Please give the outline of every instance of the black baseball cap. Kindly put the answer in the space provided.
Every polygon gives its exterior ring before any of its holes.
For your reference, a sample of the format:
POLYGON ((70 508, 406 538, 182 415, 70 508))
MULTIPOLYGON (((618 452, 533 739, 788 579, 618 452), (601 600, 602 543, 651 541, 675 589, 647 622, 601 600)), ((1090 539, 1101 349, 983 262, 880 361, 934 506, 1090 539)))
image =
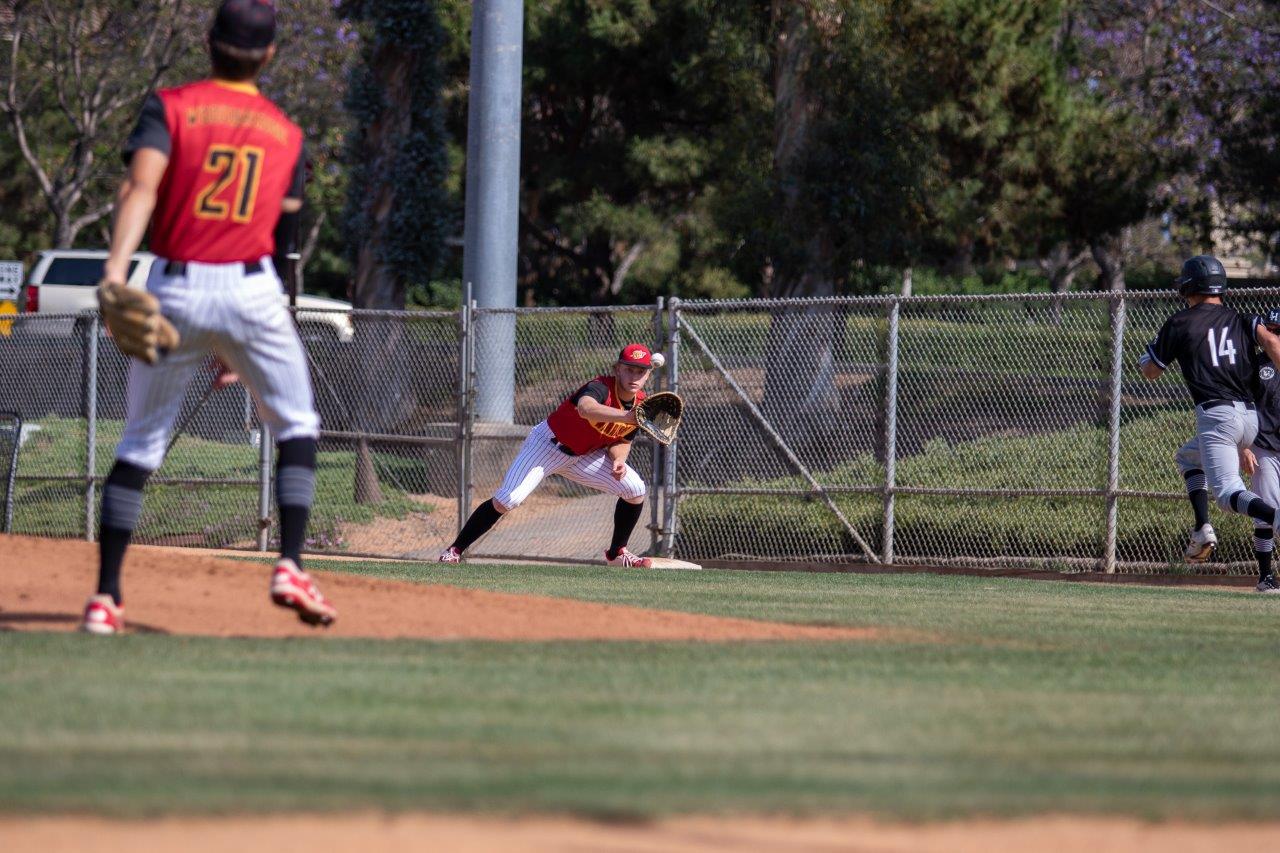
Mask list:
POLYGON ((218 8, 210 33, 211 39, 227 46, 250 50, 266 48, 274 41, 276 25, 276 10, 273 0, 223 0, 218 8))

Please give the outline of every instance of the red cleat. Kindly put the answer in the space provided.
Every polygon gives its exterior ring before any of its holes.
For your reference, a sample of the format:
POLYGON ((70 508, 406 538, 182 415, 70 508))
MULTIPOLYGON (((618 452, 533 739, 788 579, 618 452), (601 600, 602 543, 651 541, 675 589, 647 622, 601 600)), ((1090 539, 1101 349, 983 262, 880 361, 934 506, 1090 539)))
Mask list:
POLYGON ((608 565, 629 568, 652 568, 652 560, 648 557, 643 557, 635 555, 624 547, 618 551, 616 557, 610 558, 606 550, 605 555, 606 561, 608 565))
POLYGON ((450 546, 438 557, 438 562, 445 563, 459 563, 461 560, 461 554, 457 548, 450 546))
POLYGON ((323 597, 312 579, 290 559, 282 557, 275 566, 270 587, 271 599, 276 605, 294 610, 301 621, 311 625, 328 626, 336 620, 337 612, 323 597))
POLYGON ((117 606, 110 595, 102 594, 97 594, 90 597, 86 605, 80 631, 100 635, 111 635, 123 632, 124 628, 124 612, 122 606, 117 606))

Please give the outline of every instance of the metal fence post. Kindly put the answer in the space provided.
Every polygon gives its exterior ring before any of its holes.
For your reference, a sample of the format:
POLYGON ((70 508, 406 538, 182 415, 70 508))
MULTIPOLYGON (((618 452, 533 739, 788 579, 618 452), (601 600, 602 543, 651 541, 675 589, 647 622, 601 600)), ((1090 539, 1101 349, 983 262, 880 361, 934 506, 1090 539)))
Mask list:
POLYGON ((84 396, 84 411, 86 419, 86 469, 84 515, 85 521, 85 540, 92 542, 95 538, 96 457, 96 427, 99 344, 99 316, 95 311, 82 326, 87 336, 85 347, 86 368, 84 372, 85 391, 84 396))
MULTIPOLYGON (((651 442, 651 477, 650 481, 653 485, 654 493, 649 502, 650 514, 650 539, 649 554, 657 554, 661 545, 660 531, 663 527, 663 511, 665 507, 665 486, 662 475, 665 448, 657 442, 651 442)), ((659 296, 656 301, 653 319, 654 325, 654 342, 657 347, 662 347, 665 340, 663 323, 665 302, 664 297, 659 296)), ((654 377, 656 384, 655 391, 662 390, 662 382, 663 372, 658 372, 654 377)))
POLYGON ((462 304, 459 311, 459 364, 457 398, 457 442, 458 446, 457 469, 457 521, 455 534, 460 533, 470 511, 467 484, 469 479, 470 443, 468 439, 467 422, 470 389, 469 374, 469 354, 471 345, 472 329, 471 317, 472 287, 469 281, 464 284, 462 304))
MULTIPOLYGON (((666 447, 663 456, 664 502, 662 524, 661 556, 670 557, 673 552, 679 494, 677 480, 677 442, 666 447)), ((679 321, 680 299, 673 296, 667 304, 666 390, 679 394, 679 321)))
POLYGON ((1106 500, 1106 535, 1102 562, 1104 573, 1116 573, 1118 526, 1118 500, 1120 453, 1121 407, 1124 336, 1127 316, 1126 307, 1127 301, 1123 295, 1117 295, 1111 299, 1111 348, 1108 438, 1108 458, 1106 500))
MULTIPOLYGON (((896 498, 896 458, 899 346, 900 299, 895 298, 890 305, 886 345, 886 372, 884 446, 884 490, 883 495, 882 562, 890 566, 894 559, 895 508, 896 498)), ((910 286, 904 284, 904 291, 910 286)))
POLYGON ((265 424, 259 424, 259 475, 258 528, 257 547, 259 551, 267 551, 269 544, 269 531, 271 524, 271 468, 273 437, 265 424))
POLYGON ((463 504, 469 513, 472 499, 474 468, 474 428, 477 404, 477 350, 476 341, 478 330, 476 319, 477 303, 475 299, 468 299, 468 320, 470 331, 466 353, 466 381, 464 433, 465 461, 465 476, 461 484, 463 504))

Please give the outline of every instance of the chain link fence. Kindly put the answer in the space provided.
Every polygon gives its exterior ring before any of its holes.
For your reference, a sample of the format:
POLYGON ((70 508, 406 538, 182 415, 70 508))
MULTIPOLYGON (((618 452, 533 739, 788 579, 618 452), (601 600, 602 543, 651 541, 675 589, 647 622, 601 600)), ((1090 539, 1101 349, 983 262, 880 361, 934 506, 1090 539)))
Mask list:
MULTIPOLYGON (((312 311, 300 317, 322 428, 309 551, 434 559, 475 505, 491 495, 525 437, 567 394, 610 367, 625 342, 649 342, 669 357, 649 389, 668 387, 686 398, 686 422, 671 449, 638 439, 628 460, 651 485, 647 514, 631 540, 631 549, 697 560, 843 561, 1089 570, 1178 571, 1191 515, 1172 455, 1194 428, 1190 399, 1176 371, 1152 384, 1136 373, 1137 357, 1178 302, 1172 293, 696 301, 612 308, 484 309, 469 304, 454 312, 349 312, 350 333, 312 311), (496 369, 510 384, 510 416, 486 421, 477 399, 477 375, 496 369), (514 336, 514 348, 485 346, 502 335, 514 336), (499 356, 512 365, 477 364, 499 356)), ((0 409, 22 419, 8 440, 20 444, 9 527, 18 534, 95 538, 98 494, 123 426, 128 366, 93 316, 19 316, 0 342, 0 409)), ((273 448, 242 385, 211 392, 212 361, 191 381, 169 454, 148 489, 137 541, 250 550, 274 547, 273 448)), ((611 534, 613 499, 551 477, 533 497, 472 548, 477 556, 597 561, 611 534)), ((1211 510, 1221 541, 1218 560, 1195 572, 1251 572, 1249 521, 1211 510)), ((1260 314, 1280 301, 1280 289, 1234 291, 1230 304, 1260 314)))
MULTIPOLYGON (((1218 562, 1187 568, 1180 558, 1192 520, 1173 455, 1195 428, 1191 400, 1175 368, 1158 383, 1149 383, 1136 372, 1137 358, 1179 302, 1173 293, 923 297, 679 303, 680 385, 690 398, 689 421, 676 450, 675 554, 691 559, 812 560, 1146 572, 1252 572, 1249 520, 1211 510, 1221 541, 1218 562)), ((1243 312, 1264 313, 1280 296, 1280 289, 1235 292, 1229 302, 1243 312)))

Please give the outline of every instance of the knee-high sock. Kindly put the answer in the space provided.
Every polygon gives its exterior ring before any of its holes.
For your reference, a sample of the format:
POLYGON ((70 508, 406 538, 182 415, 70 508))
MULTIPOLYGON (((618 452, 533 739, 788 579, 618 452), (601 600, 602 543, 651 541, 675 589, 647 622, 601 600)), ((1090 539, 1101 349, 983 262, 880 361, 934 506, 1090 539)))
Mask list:
POLYGON ((480 505, 473 511, 452 546, 462 553, 487 532, 502 518, 503 513, 499 512, 491 498, 480 505))
POLYGON ((619 498, 615 507, 613 535, 608 554, 609 559, 616 558, 618 551, 626 546, 643 510, 643 503, 631 503, 619 498))
POLYGON ((1271 560, 1274 547, 1274 530, 1270 527, 1255 527, 1253 539, 1254 550, 1258 565, 1260 579, 1266 578, 1271 573, 1271 560))
POLYGON ((1233 494, 1229 500, 1230 508, 1239 513, 1247 515, 1269 526, 1275 527, 1276 509, 1255 494, 1247 490, 1242 490, 1233 494))
POLYGON ((317 442, 314 438, 305 437, 280 442, 278 450, 276 493, 280 524, 281 556, 289 558, 301 567, 301 550, 304 543, 310 510, 314 501, 317 442))
POLYGON ((1208 496, 1205 472, 1200 469, 1193 469, 1184 473, 1184 477, 1189 500, 1192 506, 1195 517, 1195 529, 1197 530, 1209 523, 1208 508, 1208 496))
POLYGON ((124 556, 139 518, 142 506, 144 488, 150 472, 131 463, 117 460, 105 481, 100 509, 99 553, 100 559, 98 593, 109 595, 118 606, 122 600, 120 575, 124 556))

